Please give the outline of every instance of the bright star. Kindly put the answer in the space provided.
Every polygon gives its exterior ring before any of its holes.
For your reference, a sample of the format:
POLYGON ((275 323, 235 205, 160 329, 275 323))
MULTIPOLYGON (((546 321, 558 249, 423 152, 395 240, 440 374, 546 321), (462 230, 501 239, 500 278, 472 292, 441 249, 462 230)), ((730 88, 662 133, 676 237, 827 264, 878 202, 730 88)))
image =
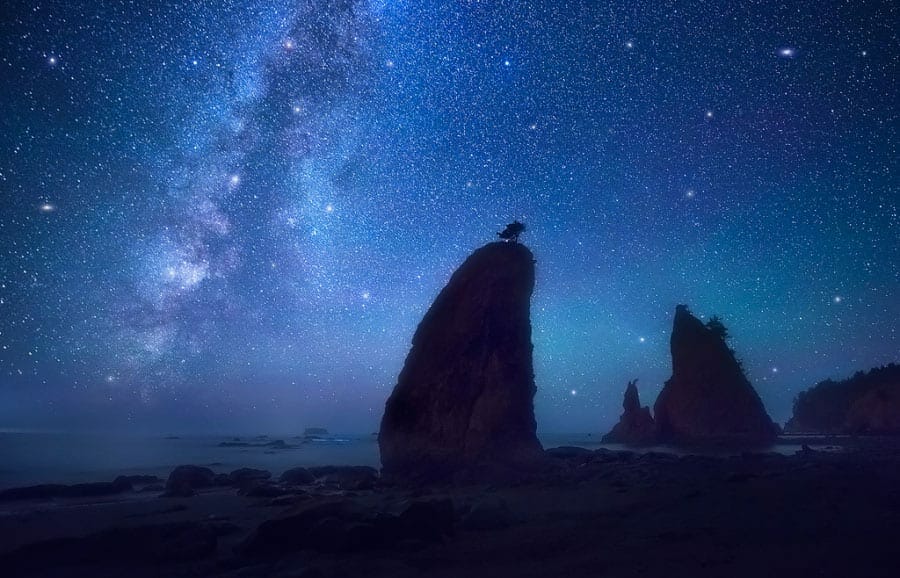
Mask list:
POLYGON ((295 46, 295 42, 291 39, 289 38, 283 41, 283 47, 287 50, 292 50, 295 46))
POLYGON ((841 303, 843 299, 842 298, 840 295, 837 295, 833 297, 833 301, 836 305, 837 304, 841 303))
POLYGON ((573 389, 569 391, 571 396, 576 396, 577 394, 577 390, 573 389))
POLYGON ((646 341, 645 337, 639 337, 639 342, 641 343, 645 343, 646 341))
POLYGON ((505 60, 503 64, 505 65, 503 66, 510 66, 510 64, 511 64, 509 60, 505 60))
POLYGON ((47 59, 47 63, 51 66, 56 66, 58 62, 58 61, 57 57, 53 56, 51 56, 47 59))
POLYGON ((634 45, 632 41, 627 41, 625 44, 626 48, 631 49, 632 49, 634 45))
POLYGON ((690 198, 694 198, 695 194, 695 191, 691 189, 690 189, 686 191, 685 196, 690 199, 690 198))
POLYGON ((328 213, 332 213, 334 210, 334 206, 330 203, 325 206, 325 211, 328 213))
POLYGON ((48 213, 53 212, 56 210, 56 206, 48 202, 44 203, 39 206, 39 210, 44 213, 48 213))
POLYGON ((230 177, 229 182, 232 187, 235 187, 239 185, 241 180, 239 175, 235 174, 230 177))
POLYGON ((779 49, 778 54, 782 57, 786 58, 790 58, 794 56, 795 54, 795 49, 789 47, 786 47, 779 49))
POLYGON ((370 298, 370 293, 367 291, 365 291, 361 293, 361 298, 364 300, 369 300, 370 298))
POLYGON ((705 113, 706 118, 712 118, 713 116, 713 111, 709 110, 705 113))

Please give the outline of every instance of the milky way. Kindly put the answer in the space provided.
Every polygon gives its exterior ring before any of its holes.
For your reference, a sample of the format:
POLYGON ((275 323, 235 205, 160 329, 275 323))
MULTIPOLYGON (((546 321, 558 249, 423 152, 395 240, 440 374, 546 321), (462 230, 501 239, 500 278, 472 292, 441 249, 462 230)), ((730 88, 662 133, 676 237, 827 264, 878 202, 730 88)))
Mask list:
POLYGON ((91 1, 76 5, 5 2, 0 30, 0 188, 0 427, 141 429, 173 431, 294 431, 314 424, 357 433, 374 430, 419 320, 456 265, 516 217, 529 225, 524 238, 539 260, 533 311, 538 423, 544 431, 601 431, 616 419, 626 381, 638 377, 644 401, 650 403, 670 371, 667 340, 675 304, 688 303, 697 315, 721 315, 752 381, 776 419, 785 420, 795 393, 816 382, 899 359, 900 235, 897 133, 898 11, 887 1, 788 7, 765 1, 746 4, 597 2, 400 2, 336 0, 182 3, 152 8, 144 3, 91 1))

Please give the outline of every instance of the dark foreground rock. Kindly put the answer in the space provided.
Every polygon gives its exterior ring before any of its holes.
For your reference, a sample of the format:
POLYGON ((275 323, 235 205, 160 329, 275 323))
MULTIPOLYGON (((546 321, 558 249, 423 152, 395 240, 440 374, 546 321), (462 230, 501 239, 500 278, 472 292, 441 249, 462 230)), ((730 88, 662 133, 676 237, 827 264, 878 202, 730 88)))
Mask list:
POLYGON ((520 243, 490 243, 474 252, 458 269, 427 312, 414 335, 411 349, 397 383, 386 405, 379 436, 383 472, 386 476, 410 480, 430 480, 448 478, 461 469, 476 473, 481 465, 527 463, 540 454, 533 408, 535 389, 532 358, 530 299, 534 284, 534 262, 532 253, 520 243))
POLYGON ((368 510, 351 501, 332 501, 311 505, 297 514, 264 522, 234 550, 239 556, 252 559, 277 559, 290 553, 308 551, 343 553, 377 549, 392 548, 404 541, 437 542, 452 534, 455 520, 453 501, 445 498, 416 500, 403 505, 398 514, 368 510))
POLYGON ((215 552, 217 541, 217 529, 197 522, 179 522, 144 526, 114 528, 83 537, 63 538, 33 543, 0 557, 0 567, 14 575, 21 575, 49 568, 63 567, 71 571, 68 575, 77 575, 76 568, 80 566, 98 565, 102 566, 119 565, 160 564, 196 560, 215 552))
POLYGON ((661 440, 672 443, 693 444, 713 443, 735 445, 763 445, 773 443, 778 433, 778 428, 768 416, 758 395, 747 379, 733 352, 725 342, 724 328, 706 325, 692 315, 684 305, 679 305, 676 310, 671 339, 673 374, 665 384, 654 406, 654 416, 661 440))
POLYGON ((635 379, 629 382, 624 395, 623 406, 623 413, 614 428, 601 439, 603 443, 621 443, 634 445, 651 444, 655 442, 657 437, 657 428, 648 406, 641 407, 635 379))
MULTIPOLYGON (((216 482, 216 475, 211 469, 204 467, 192 465, 182 465, 175 468, 170 474, 166 483, 166 490, 165 494, 170 497, 186 497, 194 494, 196 489, 208 488, 218 484, 216 482)), ((231 481, 226 475, 225 481, 231 481)))

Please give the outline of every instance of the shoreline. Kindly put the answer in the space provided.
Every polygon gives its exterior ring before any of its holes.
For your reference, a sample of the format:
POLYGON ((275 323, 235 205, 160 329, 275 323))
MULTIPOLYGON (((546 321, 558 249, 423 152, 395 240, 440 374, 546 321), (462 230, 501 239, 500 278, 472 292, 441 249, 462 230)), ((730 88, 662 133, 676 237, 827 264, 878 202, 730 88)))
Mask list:
POLYGON ((544 467, 510 482, 406 487, 387 484, 377 478, 369 485, 335 471, 305 484, 260 483, 255 485, 201 488, 192 497, 160 497, 160 493, 139 491, 101 498, 3 502, 0 523, 0 565, 13 576, 154 575, 244 576, 529 576, 550 575, 673 576, 683 572, 695 576, 758 576, 760 572, 836 576, 887 576, 878 564, 893 559, 893 529, 900 520, 900 455, 892 444, 832 452, 805 450, 793 456, 762 452, 718 456, 562 448, 547 449, 544 467), (163 531, 180 535, 182 548, 164 555, 153 547, 163 531), (407 515, 415 531, 386 540, 385 522, 400 520, 407 515), (126 560, 104 553, 115 535, 116 548, 134 553, 126 560), (255 498, 247 488, 280 488, 255 498), (417 507, 428 515, 406 514, 417 507), (268 531, 265 541, 253 540, 268 531))

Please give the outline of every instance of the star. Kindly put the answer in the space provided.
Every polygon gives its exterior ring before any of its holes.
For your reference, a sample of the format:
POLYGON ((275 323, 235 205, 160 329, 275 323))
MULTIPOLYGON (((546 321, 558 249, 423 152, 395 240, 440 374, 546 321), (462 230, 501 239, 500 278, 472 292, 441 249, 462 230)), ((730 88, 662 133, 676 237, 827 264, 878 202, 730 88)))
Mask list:
POLYGON ((694 198, 696 193, 695 192, 693 189, 688 189, 685 194, 685 196, 689 199, 690 199, 694 198))
POLYGON ((51 203, 47 202, 45 202, 39 206, 39 211, 43 213, 50 213, 56 211, 56 206, 51 203))
POLYGON ((796 53, 795 49, 789 47, 785 47, 778 50, 779 57, 788 58, 792 58, 796 53))
POLYGON ((842 296, 838 295, 835 295, 833 298, 833 303, 838 304, 840 304, 843 300, 842 296))
POLYGON ((632 41, 628 41, 624 44, 627 49, 631 49, 635 46, 634 45, 632 41))
POLYGON ((713 116, 713 111, 709 110, 707 110, 705 114, 705 116, 707 119, 711 119, 713 116))
POLYGON ((640 343, 644 343, 646 342, 646 338, 642 336, 638 338, 640 343))
POLYGON ((330 203, 325 206, 325 212, 328 213, 332 213, 334 210, 334 206, 330 203))
POLYGON ((571 396, 576 396, 578 392, 574 389, 573 389, 569 392, 571 396))
POLYGON ((49 66, 53 67, 57 65, 58 63, 58 58, 52 55, 47 58, 47 62, 49 66))
POLYGON ((231 187, 236 187, 241 183, 241 179, 239 175, 235 174, 232 174, 229 179, 229 183, 231 187))

